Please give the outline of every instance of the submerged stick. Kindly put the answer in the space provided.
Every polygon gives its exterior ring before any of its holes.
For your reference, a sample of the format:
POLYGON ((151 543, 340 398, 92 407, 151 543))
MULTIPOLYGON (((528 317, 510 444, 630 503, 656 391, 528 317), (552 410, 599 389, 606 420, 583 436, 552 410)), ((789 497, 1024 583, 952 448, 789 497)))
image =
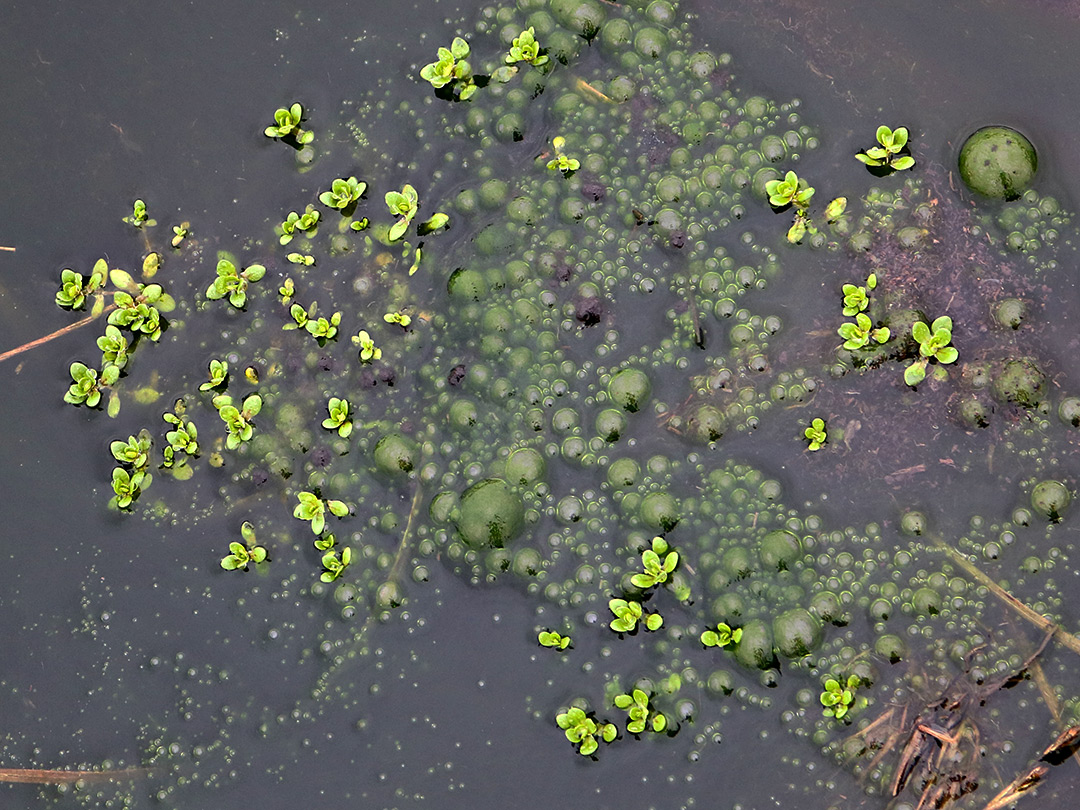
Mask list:
POLYGON ((117 770, 94 771, 50 769, 13 768, 15 769, 0 769, 0 782, 7 783, 51 784, 65 784, 81 781, 95 782, 127 780, 146 777, 153 770, 149 768, 129 768, 117 770))
POLYGON ((0 354, 0 362, 4 361, 82 327, 96 320, 100 315, 108 312, 115 308, 115 304, 111 304, 103 309, 101 313, 93 314, 60 329, 8 351, 0 354))
POLYGON ((1080 655, 1080 639, 1065 630, 1010 594, 961 554, 937 538, 930 538, 933 544, 944 551, 947 555, 980 583, 986 586, 997 598, 1017 612, 1020 616, 1046 632, 1052 632, 1055 639, 1074 652, 1080 655))
POLYGON ((11 252, 15 252, 16 248, 15 247, 5 246, 0 246, 0 250, 5 251, 11 252))

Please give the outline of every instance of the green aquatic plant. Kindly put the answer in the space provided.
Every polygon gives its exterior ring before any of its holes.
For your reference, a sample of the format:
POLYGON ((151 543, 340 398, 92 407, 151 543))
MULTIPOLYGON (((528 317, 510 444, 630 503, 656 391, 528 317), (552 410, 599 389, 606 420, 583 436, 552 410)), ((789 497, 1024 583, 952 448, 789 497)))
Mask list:
POLYGON ((535 28, 530 26, 513 39, 509 53, 505 57, 506 63, 512 65, 520 62, 524 62, 534 67, 540 67, 548 63, 549 57, 541 52, 541 48, 535 37, 535 28))
POLYGON ((466 101, 475 93, 478 87, 474 80, 470 66, 466 59, 470 53, 470 47, 466 41, 460 37, 455 37, 452 42, 450 48, 440 47, 437 52, 438 60, 423 67, 419 75, 437 90, 448 86, 458 101, 466 101))
POLYGON ((314 317, 317 310, 317 303, 314 302, 308 310, 298 303, 293 303, 290 307, 289 314, 292 319, 293 323, 287 323, 282 326, 282 331, 290 331, 300 329, 306 329, 309 320, 314 317))
POLYGON ((360 360, 366 363, 382 358, 382 349, 377 347, 373 339, 366 330, 362 330, 356 335, 351 338, 353 344, 359 347, 359 356, 360 360))
POLYGON ((283 246, 289 244, 298 234, 297 232, 313 234, 320 219, 320 213, 309 203, 302 214, 295 211, 290 211, 284 220, 275 230, 279 237, 279 244, 283 246))
POLYGON ((349 227, 354 231, 363 231, 369 227, 369 220, 367 217, 363 217, 362 219, 350 222, 349 227))
POLYGON ((237 309, 241 309, 246 305, 248 288, 249 284, 260 280, 265 275, 265 267, 260 264, 253 264, 239 272, 235 264, 227 258, 222 258, 218 261, 216 269, 217 277, 207 290, 206 297, 211 300, 218 300, 228 296, 229 303, 237 309))
POLYGON ((123 218, 124 222, 139 228, 146 226, 152 227, 157 224, 156 220, 150 219, 145 202, 140 199, 136 199, 133 204, 132 214, 123 218))
POLYGON ((827 717, 833 717, 840 722, 854 706, 856 689, 861 685, 861 679, 856 675, 850 675, 845 684, 833 678, 827 679, 824 684, 824 689, 820 695, 820 701, 823 707, 823 714, 827 717))
MULTIPOLYGON (((427 220, 418 226, 418 234, 423 236, 433 233, 441 229, 448 227, 450 219, 449 215, 443 212, 437 212, 427 220)), ((417 247, 415 261, 409 273, 410 276, 415 272, 420 260, 420 249, 417 247)))
POLYGON ((122 467, 114 467, 112 474, 112 488, 115 494, 114 499, 116 507, 124 510, 129 509, 142 492, 151 485, 152 478, 151 474, 143 470, 135 470, 130 472, 122 467))
POLYGON ((868 291, 875 289, 877 284, 876 274, 872 273, 867 278, 865 286, 847 283, 842 286, 843 302, 843 314, 850 317, 866 310, 869 305, 868 291))
POLYGON ((186 459, 181 458, 177 463, 177 458, 179 454, 189 457, 196 457, 199 451, 197 429, 193 422, 185 419, 186 407, 183 400, 178 400, 175 407, 175 412, 166 412, 163 416, 164 421, 174 427, 166 432, 166 440, 168 444, 163 450, 163 468, 173 468, 184 465, 186 459))
POLYGON ((385 194, 385 202, 391 214, 399 218, 390 229, 388 235, 389 241, 396 241, 404 235, 418 211, 419 204, 417 192, 411 184, 405 184, 400 191, 390 191, 385 194))
POLYGON ((265 128, 264 133, 269 138, 290 139, 298 145, 307 145, 313 141, 314 135, 312 131, 302 129, 301 125, 303 118, 303 109, 300 103, 294 103, 288 108, 280 108, 275 111, 274 118, 274 124, 265 128))
POLYGON ((898 127, 895 131, 884 125, 880 125, 875 133, 879 146, 875 146, 856 154, 857 159, 870 167, 886 167, 894 171, 900 171, 912 168, 915 163, 913 156, 899 154, 908 144, 908 131, 906 127, 898 127))
POLYGON ((151 437, 148 431, 144 429, 136 436, 129 436, 128 441, 116 440, 110 443, 110 452, 115 459, 122 464, 126 464, 136 470, 143 469, 148 465, 151 446, 151 437))
POLYGON ((306 313, 307 319, 303 326, 308 333, 315 338, 320 346, 324 346, 327 342, 336 338, 342 315, 340 311, 334 312, 329 319, 321 316, 313 317, 316 304, 314 302, 306 313))
POLYGON ((279 288, 278 292, 281 303, 288 304, 295 294, 295 285, 291 277, 286 277, 279 288))
POLYGON ((350 408, 348 400, 343 398, 331 397, 327 405, 329 416, 322 421, 322 427, 331 430, 335 430, 341 438, 348 438, 352 431, 353 425, 349 416, 350 408))
POLYGON ((161 314, 162 308, 170 309, 175 305, 159 284, 136 284, 126 272, 114 269, 110 273, 110 278, 116 286, 124 288, 113 292, 113 303, 116 308, 109 315, 108 324, 127 329, 133 333, 144 335, 152 341, 158 341, 164 329, 161 314))
POLYGON ((617 736, 618 732, 613 723, 599 723, 580 707, 570 707, 567 711, 556 716, 556 723, 565 733, 566 738, 575 745, 579 746, 578 751, 583 756, 590 756, 595 753, 599 746, 597 736, 607 742, 612 742, 617 736))
POLYGON ((109 324, 106 328, 105 334, 99 337, 96 342, 102 353, 102 365, 113 365, 122 370, 126 366, 129 356, 130 345, 128 339, 116 326, 109 324))
POLYGON ((657 711, 651 707, 649 695, 641 689, 634 689, 631 694, 620 694, 615 696, 613 700, 615 707, 627 711, 628 717, 627 731, 634 734, 638 734, 649 728, 653 731, 659 733, 665 731, 667 727, 667 717, 661 712, 657 711))
POLYGON ((346 547, 340 550, 334 549, 330 549, 323 554, 321 561, 324 570, 320 576, 321 581, 327 583, 332 582, 342 575, 347 567, 351 564, 352 556, 351 548, 346 547))
POLYGON ((958 350, 951 345, 953 320, 947 316, 940 316, 929 326, 922 320, 916 321, 912 326, 911 335, 918 345, 920 357, 905 370, 904 375, 905 382, 910 386, 916 386, 925 379, 927 366, 932 359, 941 364, 952 364, 958 359, 958 350))
POLYGON ((319 498, 314 492, 302 491, 297 494, 298 503, 292 512, 295 518, 309 522, 313 533, 317 535, 321 534, 325 527, 326 513, 328 512, 337 517, 343 517, 349 513, 348 505, 339 500, 319 498))
POLYGON ((220 560, 220 566, 227 571, 236 570, 247 570, 249 563, 261 563, 268 560, 267 550, 262 546, 258 545, 254 528, 250 522, 245 521, 241 527, 241 533, 244 543, 232 542, 229 545, 230 554, 220 560))
POLYGON ((102 394, 102 389, 114 384, 119 379, 120 370, 116 365, 104 365, 100 374, 95 370, 78 361, 70 364, 69 371, 73 381, 64 397, 64 401, 76 405, 84 404, 88 407, 95 407, 99 404, 102 394))
POLYGON ((804 436, 809 442, 808 450, 815 451, 821 448, 827 442, 826 424, 824 420, 820 418, 814 418, 809 426, 804 429, 804 436))
POLYGON ((646 589, 665 583, 680 561, 678 552, 669 549, 667 542, 661 536, 657 536, 652 539, 652 547, 642 552, 641 559, 644 572, 631 576, 631 582, 635 587, 646 589))
POLYGON ((227 361, 214 358, 209 361, 209 380, 199 385, 199 391, 206 391, 221 387, 227 382, 229 367, 227 361))
POLYGON ((562 635, 556 631, 541 631, 538 635, 538 640, 541 645, 545 647, 554 648, 560 651, 566 650, 572 642, 571 637, 562 635))
POLYGON ((290 252, 286 257, 289 262, 295 264, 300 264, 306 266, 310 266, 314 265, 316 260, 315 257, 309 254, 303 254, 296 252, 290 252))
POLYGON ((218 410, 218 414, 227 427, 226 447, 231 450, 235 449, 252 438, 254 431, 254 426, 250 420, 260 412, 262 407, 262 400, 259 395, 253 394, 244 399, 241 408, 236 407, 231 396, 223 394, 214 398, 213 403, 218 410))
POLYGON ((717 625, 716 630, 706 630, 701 634, 700 639, 701 643, 707 647, 716 647, 721 648, 731 645, 737 645, 741 640, 743 633, 742 628, 732 628, 727 624, 722 622, 717 625))
POLYGON ((367 186, 365 182, 359 181, 353 175, 346 179, 336 179, 332 182, 330 190, 322 192, 319 196, 319 200, 323 205, 343 211, 359 199, 366 190, 367 186))
POLYGON ((562 173, 564 177, 569 177, 580 168, 580 162, 576 159, 570 157, 563 153, 562 149, 565 145, 565 138, 562 136, 556 136, 552 141, 555 157, 547 163, 547 169, 558 171, 562 173))
POLYGON ((78 310, 84 308, 87 297, 92 296, 105 286, 108 276, 108 267, 105 259, 99 259, 95 264, 89 276, 85 277, 73 270, 66 268, 62 270, 61 279, 61 288, 56 294, 55 298, 57 305, 65 309, 78 310))
POLYGON ((889 327, 882 327, 874 328, 873 323, 868 315, 863 312, 858 312, 855 316, 855 320, 846 322, 839 327, 837 332, 844 339, 843 348, 850 351, 866 348, 872 340, 879 344, 884 344, 890 339, 891 333, 889 327))
POLYGON ((644 611, 641 602, 637 601, 614 598, 609 601, 609 608, 615 617, 610 623, 611 630, 621 633, 633 633, 639 622, 643 622, 647 630, 652 631, 658 630, 663 625, 663 617, 658 613, 644 611))
POLYGON ((412 321, 411 317, 402 311, 401 310, 384 313, 384 320, 386 323, 399 325, 404 329, 408 328, 412 321))
POLYGON ((178 225, 172 227, 173 232, 173 236, 171 239, 171 246, 177 249, 190 234, 190 223, 185 221, 178 225))
MULTIPOLYGON (((796 205, 794 220, 786 236, 788 243, 795 244, 800 242, 807 233, 813 236, 819 234, 819 229, 809 214, 808 207, 796 205)), ((846 197, 837 197, 826 206, 825 213, 826 221, 831 224, 841 217, 846 208, 847 202, 846 197)))
POLYGON ((770 204, 775 208, 780 209, 792 205, 799 209, 805 209, 816 191, 804 179, 800 179, 795 172, 789 170, 783 179, 775 179, 767 182, 765 188, 770 204))

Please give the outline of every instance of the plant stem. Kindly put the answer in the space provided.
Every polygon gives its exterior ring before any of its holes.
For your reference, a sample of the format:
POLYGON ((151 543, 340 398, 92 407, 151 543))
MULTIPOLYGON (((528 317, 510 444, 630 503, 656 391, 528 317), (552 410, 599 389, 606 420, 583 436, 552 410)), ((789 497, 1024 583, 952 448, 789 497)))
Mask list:
POLYGON ((13 247, 5 246, 0 246, 0 250, 5 251, 11 252, 15 252, 17 248, 13 247))
POLYGON ((1049 620, 1010 594, 961 554, 946 544, 939 538, 930 538, 933 544, 945 552, 951 559, 992 592, 995 596, 1025 619, 1044 631, 1053 633, 1054 638, 1074 652, 1080 655, 1080 639, 1049 620))
POLYGON ((146 776, 153 770, 149 768, 129 768, 117 770, 94 771, 50 769, 13 768, 15 769, 0 769, 0 783, 64 784, 79 781, 97 782, 141 778, 146 776))
POLYGON ((110 304, 96 315, 90 315, 74 323, 8 351, 0 354, 0 363, 8 359, 66 334, 92 322, 104 314, 116 308, 116 304, 110 304))

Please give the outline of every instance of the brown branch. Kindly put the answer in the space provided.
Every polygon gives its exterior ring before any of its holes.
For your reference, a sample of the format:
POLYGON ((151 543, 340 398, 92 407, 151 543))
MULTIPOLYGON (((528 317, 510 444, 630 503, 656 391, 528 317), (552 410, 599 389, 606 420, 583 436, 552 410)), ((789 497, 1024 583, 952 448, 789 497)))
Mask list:
POLYGON ((5 246, 0 246, 0 250, 5 251, 11 252, 15 252, 17 248, 13 247, 5 246))
POLYGON ((101 313, 90 315, 74 323, 8 351, 0 354, 0 363, 8 359, 66 334, 90 323, 97 319, 100 315, 108 312, 116 308, 116 304, 110 304, 103 309, 101 313))
POLYGON ((97 782, 126 780, 146 777, 153 770, 149 768, 130 768, 118 770, 92 771, 52 769, 13 768, 15 769, 0 769, 0 783, 64 784, 80 781, 97 782))

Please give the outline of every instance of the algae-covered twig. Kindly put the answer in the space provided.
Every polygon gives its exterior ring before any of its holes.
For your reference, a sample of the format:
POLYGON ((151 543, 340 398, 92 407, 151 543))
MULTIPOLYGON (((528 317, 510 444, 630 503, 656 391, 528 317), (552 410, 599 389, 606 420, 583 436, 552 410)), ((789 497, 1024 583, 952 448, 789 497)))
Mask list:
POLYGON ((9 783, 47 784, 52 785, 67 784, 80 781, 86 782, 124 781, 144 778, 153 772, 152 768, 138 767, 115 770, 94 771, 90 770, 40 769, 26 768, 0 768, 0 782, 9 783))
POLYGON ((931 542, 946 553, 955 563, 961 567, 981 584, 987 587, 995 596, 1025 619, 1046 632, 1053 631, 1053 635, 1056 640, 1074 652, 1080 655, 1080 639, 1065 630, 1010 594, 961 554, 938 538, 932 537, 931 542))

